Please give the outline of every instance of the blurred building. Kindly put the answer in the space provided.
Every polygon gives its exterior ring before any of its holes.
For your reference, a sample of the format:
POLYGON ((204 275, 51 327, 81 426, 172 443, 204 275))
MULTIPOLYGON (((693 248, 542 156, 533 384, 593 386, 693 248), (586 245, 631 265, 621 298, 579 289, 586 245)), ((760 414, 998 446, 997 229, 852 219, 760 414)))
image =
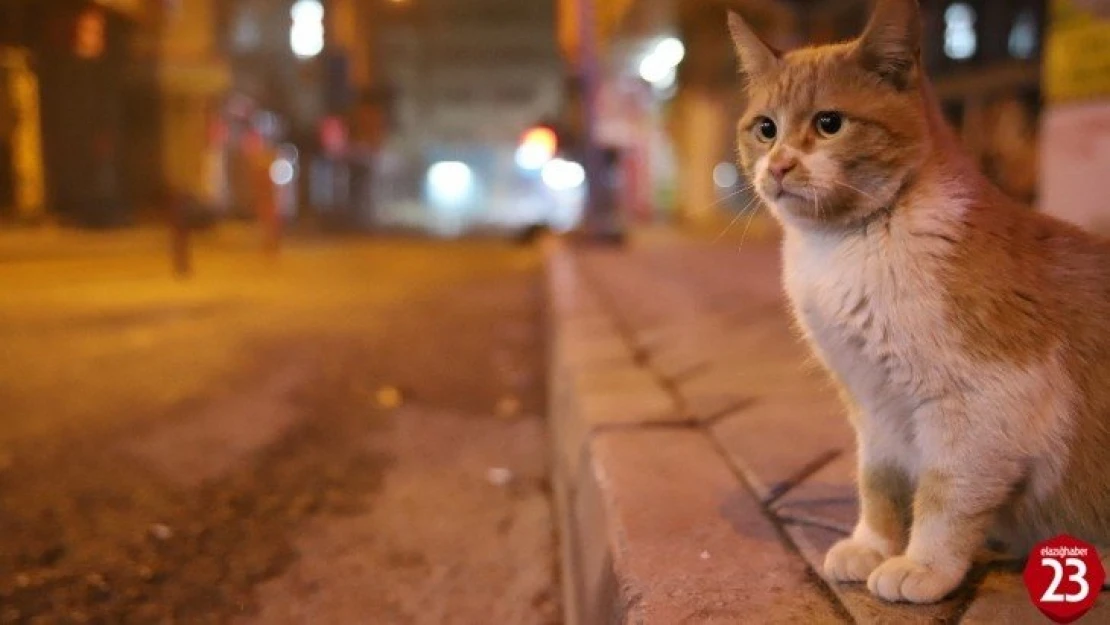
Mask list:
POLYGON ((397 219, 455 221, 457 228, 487 222, 523 220, 537 208, 528 206, 535 194, 522 193, 514 155, 519 139, 529 127, 555 115, 561 106, 562 70, 554 35, 555 16, 553 3, 512 0, 405 0, 387 3, 381 11, 373 57, 376 92, 389 100, 388 139, 385 143, 386 190, 397 219), (425 174, 436 162, 457 162, 468 166, 474 191, 448 208, 428 197, 425 174))
POLYGON ((0 219, 30 221, 42 218, 45 207, 45 190, 40 113, 40 92, 38 78, 32 63, 32 55, 17 27, 24 22, 19 15, 12 12, 12 6, 6 12, 0 7, 0 219))
POLYGON ((207 135, 205 113, 228 85, 228 73, 215 44, 217 0, 146 1, 134 0, 13 0, 0 4, 0 31, 8 89, 1 100, 12 107, 0 158, 0 207, 15 206, 11 216, 29 219, 45 216, 81 225, 108 226, 130 223, 163 203, 168 188, 198 194, 204 182, 201 175, 207 135))
POLYGON ((3 147, 0 151, 0 209, 15 218, 34 219, 46 214, 85 224, 106 225, 127 221, 135 197, 130 193, 128 119, 134 111, 133 71, 137 53, 132 44, 142 11, 136 2, 88 2, 80 0, 11 0, 0 4, 0 46, 4 47, 3 147))
POLYGON ((410 107, 402 118, 407 125, 403 135, 424 143, 461 143, 477 141, 496 143, 514 143, 528 126, 553 110, 559 94, 560 70, 553 37, 553 13, 550 3, 507 0, 469 0, 465 2, 428 0, 421 19, 417 74, 413 74, 410 66, 399 90, 403 108, 410 107))

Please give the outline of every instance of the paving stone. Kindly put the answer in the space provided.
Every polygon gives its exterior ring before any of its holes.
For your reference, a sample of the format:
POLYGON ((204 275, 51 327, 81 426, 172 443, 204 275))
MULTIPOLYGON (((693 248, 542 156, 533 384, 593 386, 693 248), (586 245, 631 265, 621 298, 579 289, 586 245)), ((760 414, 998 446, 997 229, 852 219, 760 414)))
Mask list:
POLYGON ((791 478, 822 455, 836 451, 848 453, 854 445, 854 436, 849 425, 839 413, 840 409, 836 402, 827 397, 773 395, 758 399, 756 404, 733 417, 721 420, 711 425, 711 432, 736 462, 750 472, 754 482, 768 494, 779 484, 791 478))
POLYGON ((593 337, 576 336, 568 331, 564 332, 557 329, 557 338, 554 347, 557 353, 553 355, 560 365, 578 368, 602 368, 616 364, 632 364, 634 354, 622 337, 614 331, 593 337))
POLYGON ((646 332, 642 332, 637 338, 644 347, 654 350, 664 349, 698 339, 699 336, 722 335, 732 330, 735 326, 733 313, 710 312, 693 319, 675 320, 646 332))
MULTIPOLYGON (((811 526, 817 524, 830 528, 842 528, 845 535, 851 531, 858 517, 858 500, 856 482, 856 456, 854 447, 847 449, 829 463, 782 495, 775 505, 775 512, 781 517, 794 518, 799 524, 811 526)), ((832 544, 822 546, 826 548, 832 544)))
POLYGON ((756 367, 749 363, 738 366, 727 363, 713 362, 697 373, 678 382, 679 392, 685 397, 690 398, 700 395, 732 395, 738 398, 758 399, 784 396, 791 397, 805 397, 835 403, 836 395, 824 375, 807 369, 795 362, 764 362, 756 367))
MULTIPOLYGON (((980 586, 975 599, 960 622, 963 625, 992 625, 997 623, 1020 624, 1052 623, 1032 603, 1019 573, 998 571, 989 573, 980 586)), ((1110 593, 1103 591, 1093 609, 1075 623, 1082 624, 1100 625, 1110 623, 1110 593)))
POLYGON ((561 248, 550 252, 546 256, 546 281, 549 304, 554 315, 558 318, 579 314, 597 313, 600 309, 596 295, 586 287, 579 274, 578 264, 574 254, 569 250, 561 248))
POLYGON ((801 558, 783 543, 779 533, 700 432, 689 430, 643 430, 612 432, 597 436, 591 443, 594 472, 606 504, 614 570, 620 585, 620 600, 624 613, 618 622, 669 625, 677 623, 822 623, 845 622, 839 610, 827 597, 801 558))
POLYGON ((752 407, 755 401, 751 398, 730 391, 726 392, 714 392, 709 391, 683 395, 681 411, 687 420, 707 423, 731 418, 752 407))
POLYGON ((741 325, 720 336, 709 336, 702 347, 713 354, 715 360, 728 361, 733 358, 744 363, 753 364, 774 361, 787 361, 799 364, 806 364, 813 360, 809 348, 790 326, 788 319, 764 319, 760 321, 741 325))
POLYGON ((673 398, 657 382, 649 371, 632 363, 597 368, 567 367, 552 380, 551 419, 557 454, 557 470, 565 473, 576 471, 581 458, 583 446, 591 433, 610 427, 633 427, 637 425, 672 422, 683 419, 673 398))
POLYGON ((678 380, 686 378, 700 370, 706 370, 710 365, 712 355, 698 346, 687 343, 681 343, 651 353, 649 362, 651 367, 667 379, 678 380))
POLYGON ((615 321, 608 313, 599 312, 592 314, 579 314, 567 315, 558 319, 555 328, 560 336, 570 341, 579 342, 590 342, 599 340, 618 339, 622 338, 615 321))

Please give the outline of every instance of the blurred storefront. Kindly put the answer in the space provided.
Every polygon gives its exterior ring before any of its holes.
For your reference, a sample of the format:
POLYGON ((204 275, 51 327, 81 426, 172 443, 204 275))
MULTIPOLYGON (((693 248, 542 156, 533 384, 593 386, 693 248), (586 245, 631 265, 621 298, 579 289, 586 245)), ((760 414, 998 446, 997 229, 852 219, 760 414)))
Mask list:
POLYGON ((131 44, 135 23, 132 15, 112 6, 76 0, 55 0, 6 5, 7 17, 18 20, 39 88, 42 154, 46 204, 55 215, 65 220, 87 225, 112 225, 126 222, 130 217, 133 199, 127 189, 126 164, 129 76, 133 55, 131 44))
POLYGON ((1042 124, 1041 167, 1042 188, 1041 205, 1045 211, 1106 234, 1110 234, 1110 216, 1105 181, 1110 168, 1110 4, 1102 0, 1052 0, 1050 25, 1046 45, 1044 85, 1046 96, 1046 108, 1042 124))
POLYGON ((577 140, 585 141, 587 133, 602 157, 595 166, 603 169, 594 183, 605 184, 606 192, 592 201, 606 204, 604 210, 617 210, 617 221, 635 223, 652 222, 671 206, 675 190, 673 146, 666 131, 666 112, 674 90, 658 90, 637 75, 636 64, 665 39, 669 45, 664 73, 674 72, 685 51, 682 42, 673 36, 673 4, 667 1, 645 0, 562 0, 558 5, 558 40, 572 80, 563 116, 568 132, 577 140), (592 96, 583 88, 587 81, 596 84, 592 96))
POLYGON ((269 149, 284 155, 275 162, 274 183, 288 217, 298 215, 330 224, 357 226, 372 211, 373 162, 381 132, 381 98, 375 97, 372 83, 375 42, 381 29, 375 18, 381 5, 353 0, 231 0, 221 3, 224 25, 220 41, 231 69, 229 97, 217 112, 217 124, 222 124, 227 164, 227 191, 232 212, 248 215, 251 203, 247 170, 254 138, 261 135, 269 149))
MULTIPOLYGON (((11 216, 28 221, 44 217, 85 226, 115 226, 133 222, 138 213, 158 202, 167 173, 163 168, 166 155, 180 158, 190 152, 186 142, 178 152, 163 149, 162 135, 183 125, 180 118, 161 120, 162 102, 159 68, 165 14, 162 9, 198 4, 125 0, 11 0, 0 4, 0 31, 3 79, 4 137, 0 151, 0 203, 11 216)), ((193 76, 163 82, 181 84, 196 82, 193 76)))

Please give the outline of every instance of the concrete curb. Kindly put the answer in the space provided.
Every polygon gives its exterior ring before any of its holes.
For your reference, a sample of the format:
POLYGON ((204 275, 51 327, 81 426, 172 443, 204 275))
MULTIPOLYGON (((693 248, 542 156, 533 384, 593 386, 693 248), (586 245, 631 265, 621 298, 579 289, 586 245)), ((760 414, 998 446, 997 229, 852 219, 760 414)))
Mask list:
POLYGON ((780 530, 763 513, 759 503, 719 451, 703 426, 637 353, 635 341, 581 275, 574 252, 556 244, 547 250, 547 285, 550 308, 550 418, 553 447, 553 480, 561 542, 566 623, 572 624, 616 623, 741 622, 755 614, 774 615, 778 622, 844 622, 848 618, 802 559, 781 539, 780 530))

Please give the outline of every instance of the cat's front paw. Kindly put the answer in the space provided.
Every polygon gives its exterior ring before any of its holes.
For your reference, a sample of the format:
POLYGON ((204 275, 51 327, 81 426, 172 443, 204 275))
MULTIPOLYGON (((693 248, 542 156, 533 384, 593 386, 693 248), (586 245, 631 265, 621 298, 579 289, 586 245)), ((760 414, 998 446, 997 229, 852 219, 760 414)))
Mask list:
POLYGON ((840 541, 831 548, 826 555, 824 563, 824 572, 827 579, 837 582, 859 582, 866 581, 871 573, 885 560, 884 556, 878 551, 866 544, 853 538, 848 538, 840 541))
POLYGON ((886 561, 873 571, 867 581, 870 592, 883 600, 894 602, 907 602, 919 604, 935 603, 941 600, 958 587, 967 571, 945 570, 918 562, 906 556, 897 556, 886 561))

